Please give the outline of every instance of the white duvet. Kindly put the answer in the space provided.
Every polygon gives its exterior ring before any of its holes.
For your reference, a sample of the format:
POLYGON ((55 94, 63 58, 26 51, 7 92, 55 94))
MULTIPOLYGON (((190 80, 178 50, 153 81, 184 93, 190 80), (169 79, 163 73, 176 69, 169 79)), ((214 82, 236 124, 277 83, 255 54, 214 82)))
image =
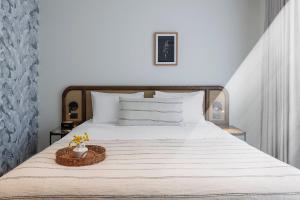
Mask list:
POLYGON ((289 199, 300 199, 300 171, 265 154, 236 138, 209 122, 205 122, 198 124, 190 124, 183 127, 129 127, 104 124, 95 124, 87 122, 75 129, 67 136, 42 152, 36 155, 0 179, 0 199, 198 199, 243 200, 264 199, 268 200, 289 199), (108 152, 106 160, 96 165, 81 167, 66 167, 55 164, 55 150, 66 146, 74 133, 81 134, 87 131, 92 139, 90 143, 104 146, 108 152))
POLYGON ((239 140, 232 136, 223 131, 223 130, 212 123, 207 121, 196 123, 187 123, 182 126, 120 126, 112 124, 93 124, 91 119, 76 128, 67 136, 63 140, 69 140, 74 134, 79 133, 88 132, 92 139, 111 140, 126 140, 137 139, 141 140, 158 139, 188 139, 222 138, 230 138, 239 141, 239 140))

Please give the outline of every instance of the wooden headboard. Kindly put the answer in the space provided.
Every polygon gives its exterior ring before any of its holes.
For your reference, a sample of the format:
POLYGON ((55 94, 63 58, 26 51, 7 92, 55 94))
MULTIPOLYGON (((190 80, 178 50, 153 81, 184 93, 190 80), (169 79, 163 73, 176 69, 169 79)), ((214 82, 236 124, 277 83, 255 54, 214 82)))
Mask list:
POLYGON ((206 120, 210 121, 218 125, 229 125, 229 101, 228 92, 221 86, 70 86, 65 89, 62 95, 62 121, 73 121, 77 124, 83 123, 83 122, 92 118, 92 110, 91 91, 96 91, 108 93, 127 93, 144 92, 146 98, 152 98, 156 90, 160 91, 173 92, 186 92, 203 91, 205 92, 204 103, 205 116, 206 120))

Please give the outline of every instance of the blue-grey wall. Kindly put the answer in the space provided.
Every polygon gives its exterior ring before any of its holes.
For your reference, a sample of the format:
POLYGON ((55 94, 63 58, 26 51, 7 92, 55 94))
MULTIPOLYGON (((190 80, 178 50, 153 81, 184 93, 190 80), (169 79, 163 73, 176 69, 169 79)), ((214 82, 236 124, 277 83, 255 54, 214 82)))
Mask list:
POLYGON ((0 0, 0 91, 0 176, 14 167, 36 152, 37 146, 38 118, 38 99, 37 95, 38 77, 38 30, 39 24, 38 19, 39 15, 38 0, 0 0))

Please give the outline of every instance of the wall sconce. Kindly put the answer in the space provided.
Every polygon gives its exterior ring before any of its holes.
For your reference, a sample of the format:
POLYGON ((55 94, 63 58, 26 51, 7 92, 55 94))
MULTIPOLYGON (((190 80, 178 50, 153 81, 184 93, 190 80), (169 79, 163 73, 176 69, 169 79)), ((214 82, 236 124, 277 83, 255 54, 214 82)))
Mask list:
POLYGON ((71 102, 70 102, 68 106, 69 110, 68 114, 70 117, 70 119, 78 119, 78 111, 77 113, 78 107, 78 103, 74 101, 73 101, 71 102))
POLYGON ((218 101, 215 101, 213 104, 212 109, 213 115, 213 119, 216 120, 222 120, 224 117, 224 113, 225 113, 222 103, 218 101))

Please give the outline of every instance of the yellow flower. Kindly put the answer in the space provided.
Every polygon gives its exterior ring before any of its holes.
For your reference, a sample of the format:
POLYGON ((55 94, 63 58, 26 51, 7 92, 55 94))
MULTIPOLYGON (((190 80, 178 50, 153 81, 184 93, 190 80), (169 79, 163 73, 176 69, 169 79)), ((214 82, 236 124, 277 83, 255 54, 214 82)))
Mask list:
POLYGON ((88 133, 84 133, 84 137, 83 135, 84 139, 84 141, 89 141, 89 137, 88 133))
POLYGON ((82 140, 82 136, 76 136, 75 138, 74 136, 73 142, 77 144, 79 144, 82 140))
POLYGON ((69 146, 72 146, 73 144, 78 145, 83 142, 88 141, 89 141, 89 137, 88 133, 84 133, 83 135, 76 135, 76 134, 74 135, 72 140, 69 144, 69 146))

